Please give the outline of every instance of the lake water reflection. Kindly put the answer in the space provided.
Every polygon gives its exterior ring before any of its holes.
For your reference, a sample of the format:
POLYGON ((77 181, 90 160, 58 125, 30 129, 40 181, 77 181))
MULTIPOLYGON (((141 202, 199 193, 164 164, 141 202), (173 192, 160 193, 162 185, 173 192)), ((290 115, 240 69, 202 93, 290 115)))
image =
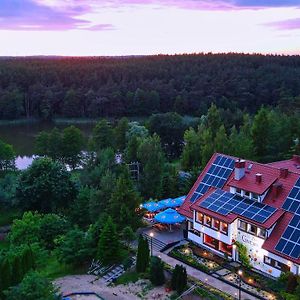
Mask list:
POLYGON ((49 131, 56 127, 60 129, 73 125, 81 129, 85 137, 88 138, 91 134, 92 130, 95 125, 94 123, 76 123, 72 124, 72 122, 68 123, 61 124, 57 124, 48 122, 36 122, 38 123, 33 123, 5 125, 0 125, 0 139, 7 143, 11 144, 14 148, 17 155, 16 162, 16 167, 21 170, 27 168, 32 162, 35 156, 35 139, 39 132, 44 131, 49 131))

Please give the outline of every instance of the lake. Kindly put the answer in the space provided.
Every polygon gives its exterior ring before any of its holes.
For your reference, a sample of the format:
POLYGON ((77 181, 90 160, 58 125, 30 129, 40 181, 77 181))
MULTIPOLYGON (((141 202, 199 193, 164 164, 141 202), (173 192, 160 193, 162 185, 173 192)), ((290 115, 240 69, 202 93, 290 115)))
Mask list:
POLYGON ((72 122, 66 123, 59 123, 59 124, 51 122, 38 122, 34 123, 14 124, 4 125, 0 125, 0 139, 7 143, 11 144, 14 148, 17 155, 16 162, 16 167, 19 169, 24 169, 28 167, 31 163, 34 157, 35 153, 35 139, 39 132, 44 131, 49 131, 55 127, 62 129, 71 125, 75 126, 82 130, 84 136, 88 138, 90 136, 95 125, 95 123, 76 123, 72 124, 72 122))

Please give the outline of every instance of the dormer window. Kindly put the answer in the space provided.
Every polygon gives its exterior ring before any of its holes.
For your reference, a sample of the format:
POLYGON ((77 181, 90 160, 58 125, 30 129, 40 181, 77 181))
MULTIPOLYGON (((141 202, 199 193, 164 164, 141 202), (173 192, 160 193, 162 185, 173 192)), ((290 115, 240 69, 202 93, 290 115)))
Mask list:
POLYGON ((244 194, 245 197, 250 198, 250 192, 249 191, 245 191, 244 194))

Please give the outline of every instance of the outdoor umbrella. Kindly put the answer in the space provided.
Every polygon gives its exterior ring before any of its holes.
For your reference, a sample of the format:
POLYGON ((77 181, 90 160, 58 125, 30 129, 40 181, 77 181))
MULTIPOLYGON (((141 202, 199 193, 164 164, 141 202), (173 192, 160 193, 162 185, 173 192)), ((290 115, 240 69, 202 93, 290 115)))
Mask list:
POLYGON ((157 222, 165 224, 169 224, 171 230, 171 225, 176 223, 180 223, 184 221, 185 219, 184 217, 179 214, 176 210, 169 208, 164 211, 157 214, 154 218, 157 222))
POLYGON ((158 211, 164 208, 164 206, 158 202, 151 201, 146 203, 145 203, 140 206, 150 212, 153 212, 158 211))
POLYGON ((157 203, 161 203, 165 208, 169 208, 178 207, 182 205, 184 201, 185 197, 186 196, 181 196, 183 197, 173 198, 175 199, 170 198, 163 200, 162 200, 157 203))

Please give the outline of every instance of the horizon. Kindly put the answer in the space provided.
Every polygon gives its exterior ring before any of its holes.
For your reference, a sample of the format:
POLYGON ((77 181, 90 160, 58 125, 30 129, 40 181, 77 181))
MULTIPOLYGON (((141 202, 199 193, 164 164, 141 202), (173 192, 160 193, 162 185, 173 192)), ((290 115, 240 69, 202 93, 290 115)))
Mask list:
POLYGON ((0 49, 0 57, 55 56, 78 57, 107 56, 111 57, 126 56, 172 55, 203 53, 233 53, 275 55, 300 55, 300 4, 298 0, 273 0, 268 2, 260 0, 182 0, 105 0, 101 1, 91 0, 0 0, 0 38, 5 46, 0 49))

